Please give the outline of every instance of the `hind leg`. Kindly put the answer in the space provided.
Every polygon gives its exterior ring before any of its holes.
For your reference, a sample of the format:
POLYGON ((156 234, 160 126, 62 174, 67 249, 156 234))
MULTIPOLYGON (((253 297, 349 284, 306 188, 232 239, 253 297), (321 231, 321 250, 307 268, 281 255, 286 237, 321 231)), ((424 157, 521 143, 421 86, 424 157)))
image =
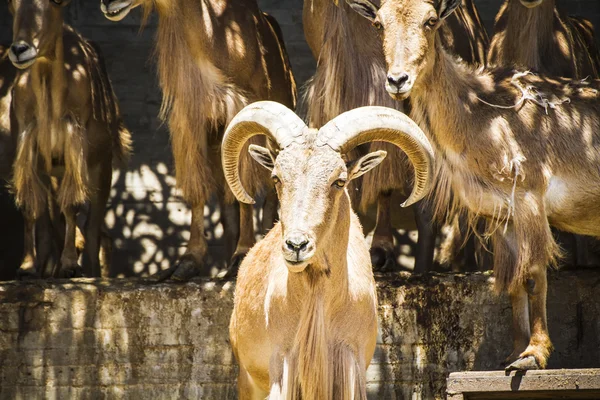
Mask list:
POLYGON ((425 201, 421 201, 415 205, 415 216, 418 232, 418 238, 415 261, 414 273, 420 274, 430 272, 433 267, 433 262, 437 229, 433 219, 432 211, 425 201))
POLYGON ((229 274, 233 274, 237 275, 237 271, 243 259, 252 246, 256 243, 254 228, 254 219, 253 206, 248 204, 240 204, 240 224, 239 237, 236 249, 232 257, 229 267, 229 274))
POLYGON ((396 260, 394 252, 393 234, 393 230, 391 218, 391 191, 386 191, 379 195, 377 203, 377 213, 376 224, 370 251, 372 266, 375 271, 383 271, 396 269, 396 260))
POLYGON ((100 256, 100 251, 101 235, 104 224, 106 206, 110 193, 110 187, 112 171, 110 163, 106 163, 103 165, 99 164, 89 170, 90 184, 91 185, 89 214, 86 220, 85 227, 85 248, 84 264, 86 275, 93 277, 101 277, 99 254, 100 256))
POLYGON ((546 304, 547 298, 547 275, 546 266, 532 268, 530 272, 530 277, 525 285, 525 290, 528 296, 530 311, 530 323, 531 335, 526 348, 519 356, 520 357, 507 368, 511 369, 526 370, 534 369, 545 368, 550 354, 553 348, 548 332, 546 304))
POLYGON ((79 266, 76 248, 76 228, 77 206, 67 206, 64 211, 66 227, 65 228, 65 239, 63 249, 60 260, 60 269, 57 275, 61 278, 69 278, 83 276, 83 269, 79 266))
POLYGON ((266 235, 270 229, 274 226, 278 219, 278 208, 279 204, 277 194, 274 189, 269 189, 266 195, 263 208, 262 227, 262 234, 266 235))
POLYGON ((510 295, 512 310, 513 347, 513 352, 505 359, 505 365, 510 365, 516 361, 527 347, 529 343, 530 339, 529 301, 527 292, 524 287, 518 286, 510 295))
POLYGON ((24 254, 23 259, 19 268, 17 271, 17 279, 21 279, 33 277, 39 277, 41 272, 36 268, 35 261, 35 252, 34 248, 35 244, 34 236, 35 220, 32 216, 25 213, 24 216, 24 254))

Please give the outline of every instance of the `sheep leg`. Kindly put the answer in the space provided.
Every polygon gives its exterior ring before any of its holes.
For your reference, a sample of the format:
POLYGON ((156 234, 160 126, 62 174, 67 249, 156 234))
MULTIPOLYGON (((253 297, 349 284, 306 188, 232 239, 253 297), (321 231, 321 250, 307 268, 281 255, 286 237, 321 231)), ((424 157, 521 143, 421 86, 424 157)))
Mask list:
POLYGON ((514 220, 516 243, 520 253, 517 259, 516 277, 518 285, 523 285, 529 299, 529 322, 531 335, 527 347, 507 369, 514 369, 523 370, 545 368, 552 349, 552 344, 548 334, 546 307, 547 289, 547 265, 561 253, 553 238, 545 213, 543 200, 532 196, 526 196, 515 203, 523 208, 517 207, 514 220))
POLYGON ((99 256, 100 252, 101 234, 104 223, 106 205, 110 194, 111 170, 110 163, 103 165, 98 165, 90 169, 90 182, 92 189, 90 195, 90 207, 85 226, 85 257, 86 275, 93 277, 100 277, 101 275, 99 256))
POLYGON ((35 245, 34 237, 35 219, 30 215, 24 214, 24 256, 21 264, 17 272, 17 279, 23 279, 35 277, 39 277, 39 273, 36 268, 35 262, 34 243, 35 245))
POLYGON ((232 277, 237 276, 237 272, 242 261, 249 250, 256 242, 254 234, 253 213, 253 206, 248 204, 239 204, 240 216, 240 220, 239 238, 237 242, 237 246, 229 264, 227 274, 228 277, 232 277))
POLYGON ((386 191, 379 195, 377 203, 377 214, 376 225, 371 246, 370 253, 372 265, 375 271, 385 271, 395 269, 396 265, 396 260, 394 252, 393 235, 393 229, 391 221, 391 191, 386 191))
POLYGON ((512 365, 520 356, 527 347, 530 340, 529 302, 528 295, 524 287, 519 287, 510 294, 512 310, 513 345, 513 352, 505 359, 505 365, 512 365))
POLYGON ((204 274, 208 275, 207 271, 202 270, 204 260, 208 247, 204 232, 204 201, 192 206, 192 219, 190 229, 190 239, 185 253, 174 266, 157 274, 157 280, 162 281, 170 278, 175 281, 186 281, 198 275, 204 274))
POLYGON ((434 222, 432 211, 425 201, 421 201, 415 205, 415 218, 418 231, 418 237, 415 261, 414 273, 419 274, 430 272, 433 267, 433 260, 435 247, 435 243, 437 232, 437 228, 434 222))
POLYGON ((278 199, 276 191, 273 189, 269 189, 266 195, 263 208, 262 229, 262 234, 265 235, 274 226, 278 219, 278 199))
POLYGON ((537 266, 531 269, 531 277, 526 284, 526 288, 530 305, 530 318, 531 336, 527 348, 519 355, 519 359, 510 365, 511 369, 518 369, 523 370, 545 368, 549 356, 553 348, 549 336, 547 324, 546 304, 547 296, 547 279, 545 266, 537 266))
POLYGON ((65 239, 60 261, 59 277, 64 278, 69 278, 82 276, 83 269, 78 265, 76 245, 76 226, 77 206, 68 206, 64 211, 66 227, 65 232, 65 239))

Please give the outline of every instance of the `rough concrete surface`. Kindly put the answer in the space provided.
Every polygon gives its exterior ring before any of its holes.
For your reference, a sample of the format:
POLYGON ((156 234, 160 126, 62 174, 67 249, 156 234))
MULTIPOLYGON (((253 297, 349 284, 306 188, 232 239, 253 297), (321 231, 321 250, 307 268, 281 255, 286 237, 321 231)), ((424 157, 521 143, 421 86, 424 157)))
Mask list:
MULTIPOLYGON (((95 280, 81 279, 72 281, 8 283, 0 284, 0 399, 121 399, 177 399, 184 398, 223 399, 236 398, 236 366, 228 342, 228 323, 232 305, 233 283, 199 281, 183 285, 155 284, 141 280, 95 280)), ((368 372, 368 388, 370 399, 420 399, 443 398, 449 372, 468 370, 495 370, 511 350, 510 305, 506 296, 494 296, 490 277, 484 274, 416 277, 400 275, 378 277, 380 335, 376 352, 368 372)), ((549 328, 556 350, 550 359, 549 368, 587 368, 600 366, 600 277, 596 271, 554 271, 549 278, 549 328)))

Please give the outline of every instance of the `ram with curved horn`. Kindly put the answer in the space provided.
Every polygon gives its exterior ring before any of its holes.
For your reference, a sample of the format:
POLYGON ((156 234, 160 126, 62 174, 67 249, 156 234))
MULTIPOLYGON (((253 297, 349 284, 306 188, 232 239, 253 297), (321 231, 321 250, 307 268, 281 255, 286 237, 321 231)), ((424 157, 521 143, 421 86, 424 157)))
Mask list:
POLYGON ((341 114, 319 130, 309 128, 290 110, 278 103, 260 102, 246 107, 233 119, 224 136, 222 148, 222 162, 226 179, 232 191, 241 203, 253 202, 241 183, 238 162, 247 141, 253 136, 264 135, 271 139, 280 150, 276 153, 253 144, 248 150, 255 160, 270 171, 281 205, 280 220, 261 242, 252 248, 242 263, 239 271, 230 326, 230 340, 239 365, 238 390, 240 399, 270 398, 275 399, 366 399, 366 369, 373 355, 377 333, 377 299, 368 246, 357 217, 351 207, 347 184, 376 167, 387 156, 385 151, 372 152, 356 160, 346 161, 344 156, 358 145, 378 141, 391 143, 404 151, 415 168, 415 184, 405 206, 415 203, 426 195, 431 185, 433 169, 433 151, 423 133, 414 122, 398 111, 381 107, 364 107, 341 114))

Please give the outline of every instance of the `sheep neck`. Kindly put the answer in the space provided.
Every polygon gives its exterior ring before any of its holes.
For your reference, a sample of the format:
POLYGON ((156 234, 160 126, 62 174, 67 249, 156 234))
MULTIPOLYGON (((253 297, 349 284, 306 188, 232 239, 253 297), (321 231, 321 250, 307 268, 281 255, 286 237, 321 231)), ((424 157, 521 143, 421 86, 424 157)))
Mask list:
POLYGON ((428 70, 423 71, 419 79, 414 86, 410 97, 412 106, 411 116, 425 132, 438 150, 444 153, 450 151, 456 154, 463 154, 469 142, 477 137, 468 137, 469 131, 465 119, 470 113, 476 99, 472 96, 477 93, 477 89, 479 77, 465 65, 455 60, 440 44, 440 40, 436 40, 436 50, 428 70), (452 127, 452 134, 444 134, 448 129, 448 127, 452 127))

